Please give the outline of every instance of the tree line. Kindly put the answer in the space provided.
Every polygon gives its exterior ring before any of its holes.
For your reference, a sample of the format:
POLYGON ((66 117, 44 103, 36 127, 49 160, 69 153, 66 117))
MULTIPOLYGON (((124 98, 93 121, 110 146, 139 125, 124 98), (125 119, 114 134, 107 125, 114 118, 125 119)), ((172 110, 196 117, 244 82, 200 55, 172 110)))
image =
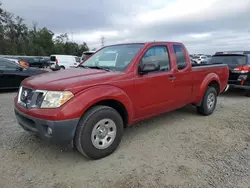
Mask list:
POLYGON ((48 56, 52 54, 63 54, 81 56, 83 51, 89 50, 88 45, 84 42, 80 45, 74 42, 69 41, 67 33, 61 34, 57 36, 50 30, 46 27, 38 28, 36 23, 33 23, 33 27, 29 28, 24 22, 24 19, 19 16, 15 16, 14 14, 7 11, 2 8, 2 4, 0 1, 0 54, 5 55, 16 55, 39 56, 48 56))

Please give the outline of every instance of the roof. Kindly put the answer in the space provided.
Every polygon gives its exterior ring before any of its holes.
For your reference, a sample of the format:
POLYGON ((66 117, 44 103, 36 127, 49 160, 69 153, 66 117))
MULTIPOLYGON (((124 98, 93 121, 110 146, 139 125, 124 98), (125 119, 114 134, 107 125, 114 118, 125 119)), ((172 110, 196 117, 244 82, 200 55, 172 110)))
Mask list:
POLYGON ((150 41, 148 42, 139 42, 125 43, 121 43, 109 45, 105 46, 105 47, 109 46, 124 45, 137 45, 135 44, 148 45, 155 44, 155 45, 159 44, 168 43, 178 45, 183 45, 182 43, 178 42, 164 41, 150 41))
POLYGON ((250 54, 250 51, 242 51, 238 50, 240 51, 224 51, 216 52, 215 55, 224 54, 242 54, 242 55, 246 54, 250 54))

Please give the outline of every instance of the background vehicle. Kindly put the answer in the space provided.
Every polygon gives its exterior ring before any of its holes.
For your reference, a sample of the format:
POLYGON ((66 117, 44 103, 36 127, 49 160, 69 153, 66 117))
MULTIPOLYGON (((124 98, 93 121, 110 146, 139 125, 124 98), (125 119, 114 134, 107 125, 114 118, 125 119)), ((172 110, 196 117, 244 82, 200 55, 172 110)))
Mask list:
POLYGON ((80 57, 69 55, 57 55, 55 54, 50 56, 50 68, 53 70, 57 70, 66 69, 72 67, 77 67, 79 65, 80 61, 80 57))
POLYGON ((19 60, 18 58, 4 58, 16 63, 25 68, 28 68, 29 66, 29 64, 23 60, 19 60))
POLYGON ((250 96, 250 52, 243 52, 245 51, 239 52, 233 51, 231 53, 230 51, 223 53, 224 52, 219 52, 212 56, 212 57, 209 63, 214 64, 218 64, 220 63, 227 64, 229 68, 229 78, 228 83, 229 87, 227 88, 237 88, 246 90, 246 94, 249 98, 250 96))
POLYGON ((42 70, 29 68, 25 68, 14 62, 6 59, 4 58, 0 58, 0 89, 6 89, 19 88, 20 84, 25 78, 43 73, 45 73, 48 71, 42 70))
POLYGON ((200 64, 201 64, 208 61, 208 57, 206 55, 202 55, 198 57, 200 58, 197 59, 197 63, 200 64))
POLYGON ((28 63, 29 65, 29 67, 42 68, 46 68, 44 67, 48 66, 48 61, 46 61, 46 58, 40 57, 31 57, 28 56, 24 57, 20 57, 17 59, 22 60, 28 63))
POLYGON ((212 114, 216 106, 217 101, 217 97, 224 89, 228 81, 228 66, 223 64, 213 65, 191 65, 189 55, 184 45, 180 43, 164 42, 151 42, 147 43, 134 43, 106 46, 98 51, 90 57, 78 68, 37 76, 24 81, 18 95, 15 99, 15 111, 18 122, 24 129, 36 133, 44 140, 50 142, 68 143, 73 141, 79 152, 93 159, 98 159, 107 156, 116 150, 122 138, 124 128, 129 126, 138 121, 180 108, 188 104, 192 104, 196 106, 198 114, 207 115, 212 114), (114 58, 106 59, 111 54, 116 56, 114 64, 114 58), (105 61, 98 62, 105 56, 105 61), (28 102, 32 98, 34 102, 28 103, 28 102))
POLYGON ((81 61, 83 61, 89 57, 90 56, 94 54, 96 52, 94 51, 87 51, 83 52, 81 59, 81 61))
POLYGON ((40 59, 40 63, 42 67, 42 68, 46 68, 50 67, 50 58, 48 57, 43 57, 41 58, 40 59))
POLYGON ((28 67, 40 68, 44 68, 49 67, 50 59, 49 57, 30 56, 1 56, 2 58, 6 58, 16 62, 18 61, 20 65, 21 65, 27 68, 28 67))

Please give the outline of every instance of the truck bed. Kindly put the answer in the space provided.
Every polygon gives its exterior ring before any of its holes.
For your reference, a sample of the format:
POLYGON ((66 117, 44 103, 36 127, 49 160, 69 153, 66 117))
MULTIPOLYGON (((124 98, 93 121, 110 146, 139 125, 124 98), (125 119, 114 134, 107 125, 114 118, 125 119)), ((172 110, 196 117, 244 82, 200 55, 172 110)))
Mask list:
POLYGON ((200 67, 204 67, 202 68, 207 67, 216 67, 220 66, 218 67, 223 66, 229 66, 227 64, 219 63, 215 63, 213 64, 191 64, 192 66, 192 68, 200 67))

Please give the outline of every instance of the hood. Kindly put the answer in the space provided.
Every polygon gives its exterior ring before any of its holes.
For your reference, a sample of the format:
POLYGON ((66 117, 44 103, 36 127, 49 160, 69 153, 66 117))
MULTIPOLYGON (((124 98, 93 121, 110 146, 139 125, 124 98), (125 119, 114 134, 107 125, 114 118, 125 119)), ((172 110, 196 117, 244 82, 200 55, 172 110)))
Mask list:
POLYGON ((116 80, 118 75, 122 76, 125 73, 117 72, 110 72, 102 70, 91 69, 75 68, 71 68, 69 69, 52 72, 49 72, 45 74, 41 74, 28 78, 24 80, 23 85, 36 89, 47 90, 69 90, 73 92, 74 93, 76 93, 81 90, 90 86, 93 86, 98 84, 110 82, 114 80, 116 80))

